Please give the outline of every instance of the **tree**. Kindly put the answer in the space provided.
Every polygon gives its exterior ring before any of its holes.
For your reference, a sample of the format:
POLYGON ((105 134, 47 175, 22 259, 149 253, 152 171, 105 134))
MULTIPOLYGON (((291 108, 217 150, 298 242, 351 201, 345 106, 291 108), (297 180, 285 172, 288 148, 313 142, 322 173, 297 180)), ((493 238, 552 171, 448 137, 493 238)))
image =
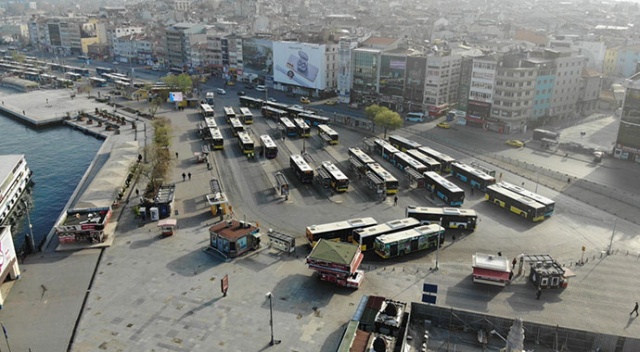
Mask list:
POLYGON ((398 113, 385 108, 375 116, 374 121, 375 124, 384 128, 384 139, 386 139, 387 132, 389 129, 394 130, 402 126, 404 122, 398 113))
POLYGON ((153 142, 146 151, 149 156, 149 163, 141 165, 141 175, 148 180, 147 190, 144 195, 149 198, 153 198, 171 169, 173 160, 170 155, 169 149, 171 140, 171 128, 169 120, 165 118, 159 118, 153 121, 152 125, 154 129, 154 135, 153 142))
POLYGON ((181 74, 179 75, 171 75, 163 77, 162 81, 167 84, 170 89, 174 90, 176 89, 180 91, 184 94, 190 92, 193 86, 193 82, 191 78, 188 74, 181 74))
POLYGON ((155 115, 159 107, 164 104, 167 100, 169 95, 169 92, 165 90, 162 90, 158 92, 158 94, 152 99, 151 103, 151 107, 149 108, 149 112, 152 118, 156 116, 155 115))
POLYGON ((403 121, 398 113, 390 110, 388 108, 373 104, 365 109, 365 114, 369 119, 373 121, 374 125, 381 126, 384 130, 384 138, 386 139, 387 132, 389 129, 393 130, 398 128, 403 125, 403 121))

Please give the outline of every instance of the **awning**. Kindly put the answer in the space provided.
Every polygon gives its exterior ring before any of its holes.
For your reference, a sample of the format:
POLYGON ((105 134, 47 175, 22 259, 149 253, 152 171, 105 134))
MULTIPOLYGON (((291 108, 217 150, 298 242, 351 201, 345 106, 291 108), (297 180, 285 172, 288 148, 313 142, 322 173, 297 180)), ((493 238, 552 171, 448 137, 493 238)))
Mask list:
POLYGON ((509 272, 498 271, 486 269, 478 268, 473 268, 473 275, 476 276, 480 277, 493 279, 498 280, 504 280, 508 281, 509 279, 509 272))
POLYGON ((157 226, 160 227, 175 227, 177 224, 177 219, 171 219, 167 218, 159 221, 157 226))

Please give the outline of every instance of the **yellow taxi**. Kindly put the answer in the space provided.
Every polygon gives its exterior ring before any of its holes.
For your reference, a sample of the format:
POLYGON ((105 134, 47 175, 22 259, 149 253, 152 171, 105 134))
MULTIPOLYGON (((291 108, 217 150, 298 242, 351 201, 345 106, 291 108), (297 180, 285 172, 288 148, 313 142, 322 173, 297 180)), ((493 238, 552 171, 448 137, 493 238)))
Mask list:
POLYGON ((305 104, 309 104, 310 102, 310 100, 306 97, 301 97, 300 100, 301 103, 305 104))
POLYGON ((443 122, 445 121, 438 123, 437 126, 438 127, 445 129, 449 129, 450 128, 450 124, 447 122, 443 122))
POLYGON ((508 140, 504 143, 506 144, 514 147, 521 148, 525 146, 525 144, 523 141, 517 140, 508 140))

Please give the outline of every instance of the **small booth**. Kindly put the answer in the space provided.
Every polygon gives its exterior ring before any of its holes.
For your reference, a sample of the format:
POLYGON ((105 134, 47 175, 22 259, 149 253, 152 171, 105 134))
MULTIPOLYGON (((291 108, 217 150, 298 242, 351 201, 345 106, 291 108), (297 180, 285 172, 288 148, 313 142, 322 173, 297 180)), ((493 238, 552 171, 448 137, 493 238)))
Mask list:
POLYGON ((530 267, 529 280, 536 288, 538 287, 542 289, 563 289, 568 287, 568 279, 576 275, 573 272, 564 268, 548 254, 536 255, 523 254, 523 260, 529 263, 530 267))
POLYGON ((207 159, 207 153, 201 152, 195 152, 193 153, 194 157, 194 163, 204 163, 207 159))
POLYGON ((258 249, 260 247, 261 237, 260 231, 258 227, 248 222, 232 220, 222 221, 214 225, 209 228, 210 240, 209 249, 210 249, 222 255, 226 258, 230 258, 237 257, 249 251, 258 249))
POLYGON ((166 236, 170 236, 174 234, 174 230, 177 226, 177 219, 172 219, 168 218, 166 219, 160 220, 157 225, 160 230, 162 235, 166 236))
POLYGON ((291 236, 269 229, 267 235, 269 239, 269 247, 275 248, 281 251, 289 253, 294 253, 296 245, 295 241, 295 237, 291 236))
POLYGON ((472 276, 473 282, 505 287, 510 281, 511 269, 511 265, 506 257, 491 255, 481 253, 472 254, 472 267, 473 271, 472 276))
POLYGON ((358 269, 364 257, 358 245, 348 243, 336 242, 323 239, 320 239, 307 258, 306 262, 309 268, 315 270, 321 280, 331 282, 341 286, 357 289, 361 285, 364 278, 364 271, 358 269))

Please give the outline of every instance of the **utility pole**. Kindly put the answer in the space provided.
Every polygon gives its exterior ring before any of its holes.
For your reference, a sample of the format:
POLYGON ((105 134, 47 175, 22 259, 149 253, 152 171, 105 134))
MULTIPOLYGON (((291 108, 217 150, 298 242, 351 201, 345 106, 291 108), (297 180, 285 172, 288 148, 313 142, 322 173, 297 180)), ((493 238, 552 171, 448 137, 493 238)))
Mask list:
POLYGON ((610 240, 609 248, 608 249, 607 254, 610 255, 612 254, 612 246, 613 240, 615 233, 617 222, 617 218, 615 218, 614 222, 614 226, 612 232, 610 240))

